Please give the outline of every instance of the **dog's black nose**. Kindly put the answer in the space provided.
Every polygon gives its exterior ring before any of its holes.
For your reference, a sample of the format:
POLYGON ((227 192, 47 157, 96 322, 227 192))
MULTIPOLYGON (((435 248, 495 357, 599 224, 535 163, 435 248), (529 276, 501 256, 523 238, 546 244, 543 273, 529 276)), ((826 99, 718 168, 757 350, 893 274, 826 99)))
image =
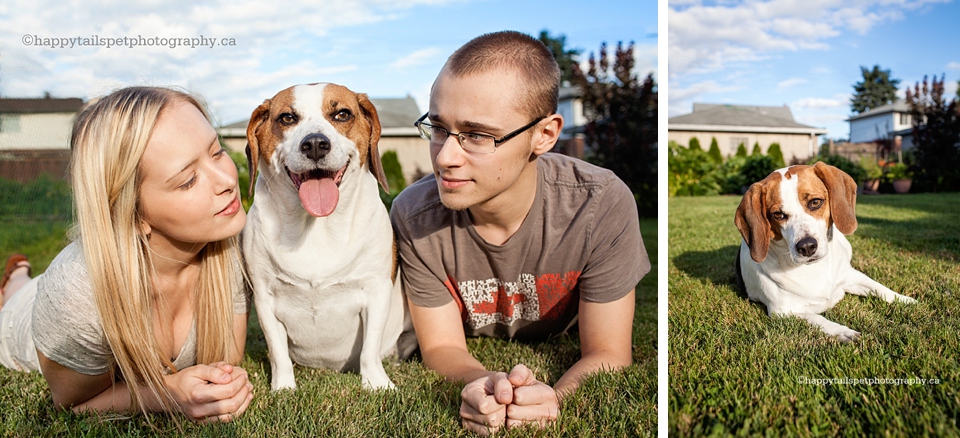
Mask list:
POLYGON ((311 134, 304 138, 300 146, 300 150, 305 156, 314 161, 318 161, 327 155, 331 148, 331 144, 328 138, 322 134, 311 134))
POLYGON ((799 253, 804 256, 807 257, 814 255, 816 253, 818 245, 816 239, 811 237, 807 237, 802 239, 797 243, 796 248, 799 253))

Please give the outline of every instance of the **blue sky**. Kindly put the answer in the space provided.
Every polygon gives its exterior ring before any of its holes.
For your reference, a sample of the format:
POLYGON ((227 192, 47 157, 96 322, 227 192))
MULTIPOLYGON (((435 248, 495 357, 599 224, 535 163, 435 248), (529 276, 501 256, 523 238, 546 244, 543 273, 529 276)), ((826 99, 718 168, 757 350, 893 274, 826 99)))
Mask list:
POLYGON ((151 0, 130 5, 118 0, 81 3, 50 0, 4 0, 0 5, 0 95, 7 97, 36 97, 48 91, 55 97, 93 97, 127 84, 178 85, 205 97, 217 122, 224 124, 247 118, 255 106, 279 90, 301 82, 337 82, 374 97, 402 97, 410 94, 425 111, 430 85, 449 54, 470 39, 486 32, 510 29, 537 35, 542 28, 567 37, 568 47, 596 53, 602 42, 635 41, 638 75, 657 70, 657 3, 652 0, 618 0, 591 2, 560 0, 547 2, 522 0, 404 0, 318 1, 309 6, 293 2, 151 0), (23 38, 94 37, 196 37, 233 38, 236 45, 210 48, 128 47, 94 47, 54 48, 23 44, 23 38))
POLYGON ((879 65, 900 80, 901 99, 906 88, 928 76, 945 74, 948 96, 955 95, 960 72, 960 48, 956 35, 960 6, 956 0, 811 0, 729 1, 670 0, 669 5, 668 67, 669 113, 671 117, 691 112, 693 102, 789 106, 799 122, 828 129, 830 138, 846 138, 849 134, 848 117, 852 114, 849 103, 854 83, 862 79, 860 66, 879 65))

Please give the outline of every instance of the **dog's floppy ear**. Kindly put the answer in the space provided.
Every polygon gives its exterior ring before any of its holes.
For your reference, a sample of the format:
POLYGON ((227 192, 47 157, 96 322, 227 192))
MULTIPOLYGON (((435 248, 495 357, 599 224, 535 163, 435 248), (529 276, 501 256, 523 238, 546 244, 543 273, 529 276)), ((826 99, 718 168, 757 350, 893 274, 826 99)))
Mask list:
POLYGON ((743 238, 750 250, 751 257, 755 262, 760 263, 766 258, 772 236, 769 222, 766 216, 766 207, 763 200, 763 184, 756 183, 751 186, 743 197, 736 212, 735 223, 743 238))
POLYGON ((249 176, 249 195, 253 195, 256 180, 259 157, 259 142, 257 136, 257 131, 262 124, 266 121, 269 114, 270 99, 268 99, 254 110, 249 120, 246 132, 248 144, 245 150, 248 162, 249 176))
POLYGON ((815 172, 825 185, 828 191, 830 212, 831 218, 839 231, 846 235, 852 234, 856 229, 858 225, 855 213, 856 194, 857 186, 853 178, 838 168, 818 161, 814 167, 815 172))
POLYGON ((370 141, 368 149, 369 168, 385 192, 389 193, 389 188, 378 149, 378 145, 381 134, 381 126, 376 108, 366 94, 360 93, 358 97, 359 104, 364 114, 371 126, 370 141))

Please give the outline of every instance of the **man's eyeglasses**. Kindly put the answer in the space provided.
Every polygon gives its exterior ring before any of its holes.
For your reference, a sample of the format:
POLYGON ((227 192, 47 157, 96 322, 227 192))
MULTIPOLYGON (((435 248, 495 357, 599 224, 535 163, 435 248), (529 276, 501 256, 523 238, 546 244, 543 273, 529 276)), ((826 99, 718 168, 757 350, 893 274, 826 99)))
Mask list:
POLYGON ((541 117, 522 127, 505 135, 499 139, 489 134, 466 132, 457 133, 451 132, 444 128, 424 122, 429 112, 418 119, 414 124, 418 129, 421 137, 429 141, 433 144, 442 145, 447 139, 451 135, 455 136, 463 149, 469 152, 488 154, 495 152, 498 146, 534 126, 547 117, 541 117))

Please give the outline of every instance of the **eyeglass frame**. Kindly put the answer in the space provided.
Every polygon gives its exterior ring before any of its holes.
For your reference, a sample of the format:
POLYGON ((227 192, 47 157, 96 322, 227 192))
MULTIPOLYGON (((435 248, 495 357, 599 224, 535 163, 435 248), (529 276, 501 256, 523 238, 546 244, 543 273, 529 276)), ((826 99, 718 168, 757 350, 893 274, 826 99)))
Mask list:
MULTIPOLYGON (((499 139, 492 135, 488 134, 468 132, 463 132, 455 133, 445 128, 428 123, 424 123, 430 112, 423 114, 413 125, 418 129, 421 137, 433 143, 432 139, 424 137, 424 131, 420 125, 425 125, 435 130, 439 129, 447 132, 447 137, 456 136, 459 145, 463 148, 463 142, 462 135, 477 135, 492 138, 494 142, 494 149, 490 153, 494 153, 501 144, 515 137, 534 126, 549 116, 542 116, 528 124, 503 136, 499 139)), ((484 153, 476 151, 467 151, 469 152, 484 153)), ((445 137, 444 142, 447 141, 445 137)))

